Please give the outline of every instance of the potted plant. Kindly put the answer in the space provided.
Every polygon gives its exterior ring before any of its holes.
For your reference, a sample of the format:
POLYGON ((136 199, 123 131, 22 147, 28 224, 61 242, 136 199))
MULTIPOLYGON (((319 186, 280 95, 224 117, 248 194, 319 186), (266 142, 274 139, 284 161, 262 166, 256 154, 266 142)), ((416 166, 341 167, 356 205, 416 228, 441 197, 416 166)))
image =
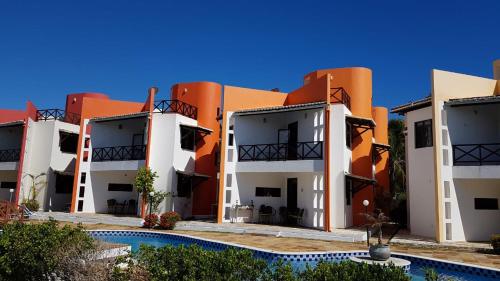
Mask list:
POLYGON ((368 225, 374 232, 378 234, 378 244, 370 244, 369 248, 369 252, 370 256, 373 260, 381 261, 385 261, 390 258, 391 254, 389 243, 390 241, 395 235, 399 229, 389 238, 385 245, 382 240, 383 238, 382 227, 385 225, 394 225, 397 223, 390 222, 390 218, 386 216, 383 212, 379 211, 373 214, 363 213, 368 223, 368 225))

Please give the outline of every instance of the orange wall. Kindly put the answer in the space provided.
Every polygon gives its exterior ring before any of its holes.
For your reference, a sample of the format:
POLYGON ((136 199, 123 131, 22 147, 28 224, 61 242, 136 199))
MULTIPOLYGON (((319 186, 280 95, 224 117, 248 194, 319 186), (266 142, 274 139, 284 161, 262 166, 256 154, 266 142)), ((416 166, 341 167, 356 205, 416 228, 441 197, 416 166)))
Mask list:
POLYGON ((218 166, 216 166, 216 158, 219 147, 220 124, 217 118, 220 111, 221 105, 222 85, 211 82, 194 82, 192 83, 181 83, 177 84, 172 87, 172 99, 176 99, 197 107, 197 117, 198 125, 212 130, 211 134, 204 137, 197 144, 196 148, 195 171, 198 173, 209 175, 210 178, 202 182, 193 189, 192 210, 192 215, 209 215, 217 210, 212 210, 212 205, 216 203, 217 191, 217 178, 218 166))
POLYGON ((70 113, 81 114, 82 111, 83 101, 84 98, 91 98, 105 100, 109 100, 109 97, 107 95, 99 93, 76 93, 72 94, 68 94, 66 98, 66 102, 65 111, 70 113))
POLYGON ((289 105, 306 103, 327 101, 327 96, 329 92, 327 80, 328 77, 326 75, 318 79, 310 82, 309 84, 305 85, 298 89, 288 94, 284 105, 289 105))
MULTIPOLYGON (((377 181, 377 192, 383 191, 384 192, 390 192, 389 165, 389 151, 383 153, 375 159, 375 178, 377 181)), ((387 108, 381 107, 374 107, 372 113, 373 113, 373 117, 377 125, 374 132, 375 142, 382 144, 388 144, 388 112, 387 108)), ((389 206, 382 206, 385 213, 389 212, 389 206)))
POLYGON ((0 123, 6 123, 15 121, 24 120, 26 116, 26 111, 16 110, 0 109, 0 123))

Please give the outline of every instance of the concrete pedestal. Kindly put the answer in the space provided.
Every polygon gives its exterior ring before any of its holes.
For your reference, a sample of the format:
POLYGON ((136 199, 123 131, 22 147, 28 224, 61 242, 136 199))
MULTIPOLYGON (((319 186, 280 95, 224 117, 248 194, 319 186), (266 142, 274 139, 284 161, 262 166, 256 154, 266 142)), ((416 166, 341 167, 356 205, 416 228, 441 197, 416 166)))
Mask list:
POLYGON ((373 264, 384 265, 388 266, 389 264, 393 264, 394 266, 404 268, 405 272, 409 272, 410 268, 411 262, 407 260, 392 257, 385 261, 379 261, 373 260, 369 257, 350 257, 349 259, 354 262, 357 263, 362 263, 373 264))

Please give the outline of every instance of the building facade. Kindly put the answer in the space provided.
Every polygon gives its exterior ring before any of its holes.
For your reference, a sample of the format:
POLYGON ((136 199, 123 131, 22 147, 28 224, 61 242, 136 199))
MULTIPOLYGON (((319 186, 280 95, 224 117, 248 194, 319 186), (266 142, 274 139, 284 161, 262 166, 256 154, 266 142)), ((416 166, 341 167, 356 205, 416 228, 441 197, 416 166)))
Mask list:
POLYGON ((222 119, 222 144, 218 210, 218 222, 275 222, 284 223, 291 217, 301 225, 330 231, 335 228, 344 228, 365 222, 360 213, 365 212, 362 201, 366 199, 373 203, 368 207, 373 210, 375 190, 383 191, 389 188, 387 141, 387 109, 379 107, 372 107, 372 89, 371 70, 364 68, 345 68, 314 71, 304 77, 304 86, 287 94, 276 91, 266 91, 228 86, 224 86, 224 105, 222 119))
POLYGON ((88 93, 67 95, 65 111, 39 111, 30 102, 26 111, 0 111, 0 135, 4 136, 0 145, 0 182, 5 182, 0 192, 2 198, 21 203, 30 189, 27 174, 45 174, 49 184, 39 195, 44 210, 90 213, 119 213, 142 216, 147 212, 133 182, 139 168, 147 167, 156 172, 155 189, 169 194, 158 211, 177 211, 185 218, 217 217, 218 222, 260 222, 263 209, 269 210, 265 223, 284 222, 291 214, 299 225, 329 230, 365 223, 360 213, 367 211, 361 202, 366 199, 371 202, 369 210, 373 210, 375 194, 389 190, 387 122, 388 113, 385 108, 372 106, 372 75, 369 69, 360 67, 321 70, 306 74, 303 87, 289 93, 225 86, 210 82, 181 83, 174 85, 164 99, 158 98, 158 89, 152 87, 142 103, 113 100, 104 94, 88 93), (10 189, 14 186, 15 199, 11 199, 10 189))
POLYGON ((500 124, 500 61, 495 61, 494 66, 495 78, 491 79, 438 70, 432 70, 432 80, 431 97, 393 108, 391 112, 404 115, 406 124, 406 159, 408 208, 410 229, 413 234, 432 237, 439 241, 488 241, 492 233, 500 233, 500 211, 497 206, 500 195, 500 133, 498 124, 500 124))

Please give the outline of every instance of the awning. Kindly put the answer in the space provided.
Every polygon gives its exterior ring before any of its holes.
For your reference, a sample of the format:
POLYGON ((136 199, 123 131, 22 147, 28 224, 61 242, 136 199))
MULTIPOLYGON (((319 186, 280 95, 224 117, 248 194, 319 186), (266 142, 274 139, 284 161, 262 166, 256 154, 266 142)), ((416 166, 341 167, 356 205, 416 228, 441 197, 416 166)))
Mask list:
POLYGON ((0 123, 0 127, 8 127, 19 126, 24 124, 24 121, 22 120, 19 120, 15 121, 8 122, 2 123, 0 123))
POLYGON ((111 116, 103 117, 95 117, 90 119, 90 121, 97 122, 106 122, 118 120, 124 120, 138 118, 144 117, 148 116, 149 112, 138 112, 136 113, 124 114, 111 116))
POLYGON ((176 170, 176 172, 178 175, 182 175, 186 177, 190 178, 191 182, 191 187, 195 187, 201 183, 202 182, 210 178, 211 177, 207 175, 194 172, 191 172, 176 170))
POLYGON ((374 162, 378 159, 376 158, 379 157, 384 153, 389 151, 390 149, 390 145, 378 143, 373 143, 372 146, 372 159, 374 162))
POLYGON ((348 173, 346 173, 345 176, 346 180, 350 180, 352 183, 352 194, 354 194, 358 192, 364 188, 368 186, 372 186, 374 189, 377 180, 373 179, 364 177, 348 173))
POLYGON ((206 136, 211 134, 213 131, 210 129, 199 126, 183 124, 180 124, 180 127, 187 128, 191 129, 195 131, 195 142, 197 143, 206 136))
POLYGON ((374 128, 376 125, 373 119, 361 117, 350 115, 346 115, 346 122, 347 122, 352 125, 359 127, 365 127, 374 128))
POLYGON ((490 95, 492 96, 472 97, 466 98, 452 99, 448 101, 444 103, 452 107, 465 106, 476 105, 480 105, 493 104, 500 103, 500 96, 496 96, 490 95))

